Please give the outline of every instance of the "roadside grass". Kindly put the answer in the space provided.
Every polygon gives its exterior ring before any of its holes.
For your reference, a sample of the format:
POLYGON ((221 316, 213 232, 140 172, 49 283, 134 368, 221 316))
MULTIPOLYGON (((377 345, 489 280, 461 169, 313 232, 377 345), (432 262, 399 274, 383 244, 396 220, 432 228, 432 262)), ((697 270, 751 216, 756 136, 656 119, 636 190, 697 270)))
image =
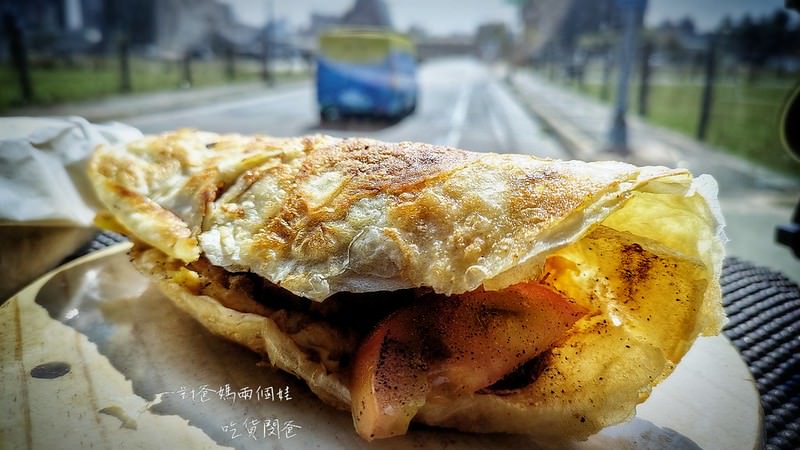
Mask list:
MULTIPOLYGON (((784 104, 797 82, 795 78, 770 74, 760 74, 749 78, 745 75, 726 74, 720 76, 713 89, 713 101, 710 112, 705 140, 709 144, 791 176, 800 177, 800 162, 790 156, 781 143, 779 125, 784 104)), ((674 130, 691 137, 697 136, 703 90, 702 75, 688 71, 675 71, 661 70, 653 73, 648 93, 647 114, 643 118, 650 123, 674 130)), ((583 84, 561 80, 562 84, 601 101, 614 102, 616 77, 612 73, 605 100, 603 96, 604 88, 599 71, 588 73, 583 84)), ((639 114, 639 80, 635 78, 631 82, 628 108, 629 114, 639 114)))
MULTIPOLYGON (((121 77, 118 60, 111 58, 84 58, 68 63, 64 62, 32 63, 30 71, 34 97, 29 104, 42 106, 97 99, 121 93, 121 77)), ((192 87, 200 87, 261 80, 261 65, 255 60, 236 60, 235 75, 232 79, 227 76, 225 62, 217 59, 205 60, 193 60, 191 64, 191 84, 186 82, 182 62, 149 59, 134 57, 130 61, 131 94, 192 87)), ((0 112, 25 105, 16 72, 9 64, 1 64, 0 72, 0 112)), ((309 76, 306 70, 275 70, 275 81, 309 76)))

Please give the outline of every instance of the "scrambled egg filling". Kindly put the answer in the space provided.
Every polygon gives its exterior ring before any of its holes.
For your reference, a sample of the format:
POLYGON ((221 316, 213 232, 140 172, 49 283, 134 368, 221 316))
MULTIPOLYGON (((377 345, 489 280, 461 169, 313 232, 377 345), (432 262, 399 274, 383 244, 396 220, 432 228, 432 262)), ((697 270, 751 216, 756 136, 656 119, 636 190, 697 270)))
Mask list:
MULTIPOLYGON (((696 328, 700 325, 691 320, 702 301, 705 288, 704 270, 699 263, 681 255, 670 254, 653 242, 601 226, 584 238, 553 253, 546 260, 539 282, 557 291, 589 311, 580 328, 602 316, 611 326, 624 328, 646 342, 659 346, 666 342, 672 344, 660 349, 672 363, 676 363, 691 343, 664 338, 669 332, 692 337, 692 331, 684 328, 696 328)), ((412 304, 419 297, 432 294, 426 289, 408 289, 396 291, 353 294, 340 293, 321 303, 297 296, 253 273, 231 273, 201 258, 187 265, 173 258, 168 272, 175 283, 198 295, 205 295, 236 311, 257 314, 270 318, 304 351, 309 359, 321 363, 328 372, 341 374, 344 379, 348 376, 353 358, 366 335, 391 313, 412 304)), ((548 350, 516 368, 492 386, 483 387, 481 393, 500 393, 522 388, 531 383, 539 376, 550 354, 548 350)))

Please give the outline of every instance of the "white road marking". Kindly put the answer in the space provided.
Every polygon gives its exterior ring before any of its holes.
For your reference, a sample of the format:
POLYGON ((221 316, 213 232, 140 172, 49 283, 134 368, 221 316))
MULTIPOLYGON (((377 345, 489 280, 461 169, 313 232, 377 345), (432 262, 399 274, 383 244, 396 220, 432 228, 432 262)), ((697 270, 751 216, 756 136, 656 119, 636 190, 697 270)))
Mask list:
POLYGON ((541 157, 563 159, 569 156, 558 142, 552 136, 545 133, 538 121, 523 109, 519 101, 508 89, 505 85, 496 81, 491 84, 489 91, 492 96, 493 111, 498 117, 508 138, 508 152, 532 154, 541 157))
MULTIPOLYGON (((498 144, 499 151, 506 152, 513 152, 515 149, 510 148, 510 139, 508 127, 504 125, 503 121, 499 116, 497 109, 497 100, 492 99, 491 103, 487 98, 485 102, 491 128, 498 144)), ((492 80, 489 85, 489 89, 487 89, 487 96, 491 91, 491 95, 495 96, 498 94, 495 92, 498 88, 494 80, 492 80)))
POLYGON ((467 113, 468 108, 473 89, 472 83, 463 83, 458 98, 451 117, 450 124, 450 129, 445 140, 444 145, 452 147, 457 147, 460 140, 467 113))

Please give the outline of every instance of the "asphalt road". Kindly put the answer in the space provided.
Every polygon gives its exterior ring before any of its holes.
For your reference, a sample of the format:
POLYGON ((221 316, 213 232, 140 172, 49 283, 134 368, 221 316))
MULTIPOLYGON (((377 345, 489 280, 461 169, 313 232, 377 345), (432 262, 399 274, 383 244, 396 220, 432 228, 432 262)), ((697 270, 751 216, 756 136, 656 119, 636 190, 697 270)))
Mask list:
POLYGON ((397 123, 360 119, 352 119, 332 124, 321 124, 318 117, 313 83, 296 85, 253 97, 167 112, 124 118, 125 122, 147 133, 151 133, 187 127, 219 132, 264 133, 279 136, 293 136, 311 133, 320 133, 341 136, 366 136, 388 141, 412 140, 451 146, 477 151, 490 151, 506 153, 525 153, 554 158, 567 158, 566 154, 552 136, 543 132, 539 124, 532 119, 512 96, 500 77, 499 72, 476 61, 468 59, 448 59, 422 64, 419 73, 420 97, 416 112, 397 123))

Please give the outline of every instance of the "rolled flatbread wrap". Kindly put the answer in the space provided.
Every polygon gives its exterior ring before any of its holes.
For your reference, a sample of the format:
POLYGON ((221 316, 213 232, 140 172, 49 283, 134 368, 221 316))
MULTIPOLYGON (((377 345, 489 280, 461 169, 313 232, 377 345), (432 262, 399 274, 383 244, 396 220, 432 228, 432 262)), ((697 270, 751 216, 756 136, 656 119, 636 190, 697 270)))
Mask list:
POLYGON ((97 223, 126 233, 134 242, 132 262, 155 281, 167 297, 212 332, 262 353, 274 366, 302 378, 322 401, 352 413, 356 431, 367 440, 405 434, 411 421, 475 432, 526 433, 541 439, 584 439, 602 428, 629 419, 654 386, 669 374, 699 335, 717 335, 724 319, 719 282, 725 240, 714 180, 706 174, 695 178, 686 170, 608 162, 559 161, 514 154, 477 153, 421 143, 389 143, 363 138, 342 139, 321 135, 290 138, 220 134, 186 129, 141 139, 126 146, 97 148, 89 164, 89 176, 106 210, 98 213, 97 223))

